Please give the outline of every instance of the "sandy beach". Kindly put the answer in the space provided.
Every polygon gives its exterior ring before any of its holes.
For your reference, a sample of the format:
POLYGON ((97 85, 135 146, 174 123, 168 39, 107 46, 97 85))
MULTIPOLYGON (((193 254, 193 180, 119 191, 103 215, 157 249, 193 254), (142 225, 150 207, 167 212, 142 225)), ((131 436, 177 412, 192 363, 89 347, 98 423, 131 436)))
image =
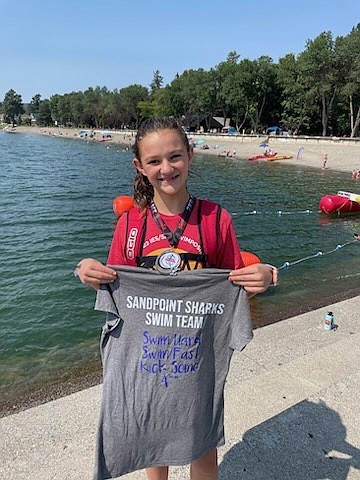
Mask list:
MULTIPOLYGON (((277 163, 296 164, 314 168, 323 168, 323 157, 326 153, 328 157, 326 168, 332 170, 352 173, 353 170, 360 170, 360 138, 355 139, 334 137, 316 137, 300 136, 296 137, 253 135, 240 135, 236 136, 221 134, 216 135, 206 134, 196 134, 190 133, 189 137, 194 142, 200 141, 199 145, 195 147, 195 153, 225 156, 228 151, 232 157, 244 159, 264 152, 265 148, 259 146, 264 142, 268 143, 270 148, 280 156, 293 156, 287 160, 278 160, 277 163), (303 149, 298 158, 299 148, 303 149), (206 144, 209 149, 203 149, 206 144)), ((21 126, 16 128, 17 132, 76 138, 82 141, 96 141, 96 138, 100 138, 100 130, 95 130, 95 140, 79 136, 80 129, 69 128, 27 127, 21 126)), ((108 143, 123 145, 126 149, 134 143, 135 131, 111 131, 111 140, 103 143, 108 143)))

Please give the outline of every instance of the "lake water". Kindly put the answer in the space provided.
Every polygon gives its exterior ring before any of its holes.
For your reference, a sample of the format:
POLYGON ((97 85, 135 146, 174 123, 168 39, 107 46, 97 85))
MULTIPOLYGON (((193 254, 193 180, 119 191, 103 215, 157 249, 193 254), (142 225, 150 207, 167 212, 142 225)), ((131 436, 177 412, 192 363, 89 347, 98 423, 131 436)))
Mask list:
MULTIPOLYGON (((119 146, 90 143, 64 138, 19 134, 11 135, 0 131, 0 203, 1 207, 0 282, 0 404, 67 377, 68 371, 88 371, 99 368, 98 342, 104 314, 93 310, 95 293, 72 276, 74 267, 81 258, 89 256, 105 261, 110 243, 115 216, 112 211, 112 200, 119 195, 131 195, 134 170, 130 152, 123 152, 119 146)), ((195 195, 217 201, 232 214, 241 249, 255 252, 263 261, 282 267, 286 261, 291 266, 281 270, 279 287, 251 300, 255 327, 280 318, 282 312, 295 312, 303 305, 314 305, 322 301, 330 303, 335 294, 360 287, 359 259, 360 242, 354 242, 330 254, 326 253, 353 240, 353 232, 360 232, 360 217, 329 218, 319 213, 318 207, 320 196, 342 190, 360 193, 360 182, 353 181, 350 174, 307 169, 295 164, 287 166, 278 162, 249 162, 245 159, 227 159, 202 155, 200 150, 195 157, 189 188, 195 195), (318 253, 325 253, 292 266, 295 261, 318 253)))

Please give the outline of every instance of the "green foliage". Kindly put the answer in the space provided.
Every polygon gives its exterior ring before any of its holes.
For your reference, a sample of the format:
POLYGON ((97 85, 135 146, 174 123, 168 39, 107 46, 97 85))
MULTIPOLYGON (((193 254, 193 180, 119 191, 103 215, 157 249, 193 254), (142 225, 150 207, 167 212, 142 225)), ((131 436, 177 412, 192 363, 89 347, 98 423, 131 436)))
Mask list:
POLYGON ((39 112, 40 105, 41 101, 41 95, 39 94, 37 94, 33 96, 31 101, 28 107, 27 112, 28 114, 32 114, 36 117, 39 112))
POLYGON ((4 116, 5 121, 8 123, 12 123, 14 127, 16 122, 16 118, 21 116, 20 115, 24 113, 24 108, 23 108, 21 95, 17 94, 12 88, 5 95, 2 105, 2 109, 4 116))
POLYGON ((358 133, 360 121, 360 23, 354 27, 349 35, 345 37, 338 37, 336 40, 336 46, 335 50, 336 58, 337 83, 339 87, 339 109, 343 114, 343 121, 338 122, 340 127, 353 138, 358 133), (350 112, 350 126, 348 123, 345 114, 349 108, 350 112))
POLYGON ((139 103, 149 100, 149 94, 147 88, 137 84, 134 84, 120 90, 119 95, 119 106, 122 112, 125 124, 133 128, 137 128, 142 118, 139 103))
POLYGON ((158 90, 162 87, 163 83, 163 78, 160 74, 160 72, 161 71, 157 70, 154 72, 154 76, 152 81, 150 85, 151 92, 151 96, 152 95, 158 90))
POLYGON ((45 100, 40 103, 40 104, 37 116, 37 123, 41 126, 49 126, 53 125, 52 117, 51 113, 50 102, 49 100, 45 100))
MULTIPOLYGON (((186 70, 182 74, 177 73, 168 85, 163 86, 163 78, 158 70, 154 71, 153 78, 149 89, 141 85, 131 85, 120 90, 109 91, 106 87, 90 87, 83 92, 73 92, 62 95, 54 95, 48 100, 41 101, 41 94, 35 94, 31 101, 28 112, 40 118, 44 125, 50 122, 60 125, 87 128, 137 128, 142 119, 147 117, 169 115, 183 118, 185 123, 198 128, 200 124, 210 129, 210 119, 215 116, 230 118, 231 123, 240 130, 260 132, 270 125, 279 125, 295 134, 349 135, 354 136, 359 133, 360 121, 360 23, 346 36, 333 39, 331 32, 323 32, 314 39, 307 41, 304 50, 297 57, 290 53, 281 58, 276 65, 269 56, 262 56, 255 60, 241 59, 237 51, 230 51, 225 60, 207 71, 201 68, 186 70)), ((21 97, 12 90, 5 95, 2 110, 6 119, 13 122, 23 113, 21 97)))
POLYGON ((311 108, 309 98, 299 66, 298 62, 293 54, 289 54, 279 60, 277 72, 278 80, 282 93, 282 98, 281 102, 282 108, 282 113, 280 121, 281 125, 287 130, 297 135, 301 130, 305 131, 309 127, 310 113, 311 108))
POLYGON ((314 40, 308 40, 305 51, 299 56, 299 63, 301 72, 309 100, 314 103, 318 104, 321 110, 322 136, 327 135, 328 128, 328 124, 331 114, 332 106, 335 98, 337 87, 335 69, 335 56, 334 43, 331 32, 323 32, 314 40))

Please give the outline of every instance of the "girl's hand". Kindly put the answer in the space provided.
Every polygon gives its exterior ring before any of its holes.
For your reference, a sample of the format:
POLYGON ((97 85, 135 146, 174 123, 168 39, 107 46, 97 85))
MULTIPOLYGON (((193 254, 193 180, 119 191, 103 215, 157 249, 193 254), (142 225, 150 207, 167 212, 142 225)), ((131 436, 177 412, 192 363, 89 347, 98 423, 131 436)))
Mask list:
POLYGON ((229 280, 236 284, 244 287, 249 294, 255 294, 260 293, 266 291, 268 287, 272 282, 274 277, 274 284, 276 284, 277 278, 277 273, 274 269, 267 265, 259 263, 257 263, 235 270, 231 271, 229 276, 229 280))
POLYGON ((112 283, 116 278, 116 272, 111 268, 105 266, 100 262, 91 258, 87 258, 80 261, 77 266, 75 273, 80 279, 82 283, 92 286, 96 291, 99 287, 100 283, 112 283))

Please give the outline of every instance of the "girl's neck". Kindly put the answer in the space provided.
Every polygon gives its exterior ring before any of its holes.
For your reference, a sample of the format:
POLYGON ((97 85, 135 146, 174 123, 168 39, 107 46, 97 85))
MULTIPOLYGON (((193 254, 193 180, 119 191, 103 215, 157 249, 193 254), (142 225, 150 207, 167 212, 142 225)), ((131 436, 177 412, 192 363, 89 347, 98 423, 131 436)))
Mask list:
POLYGON ((155 192, 154 198, 154 202, 159 212, 166 215, 172 215, 181 214, 184 210, 190 196, 188 192, 186 191, 181 194, 174 196, 158 196, 155 192))

